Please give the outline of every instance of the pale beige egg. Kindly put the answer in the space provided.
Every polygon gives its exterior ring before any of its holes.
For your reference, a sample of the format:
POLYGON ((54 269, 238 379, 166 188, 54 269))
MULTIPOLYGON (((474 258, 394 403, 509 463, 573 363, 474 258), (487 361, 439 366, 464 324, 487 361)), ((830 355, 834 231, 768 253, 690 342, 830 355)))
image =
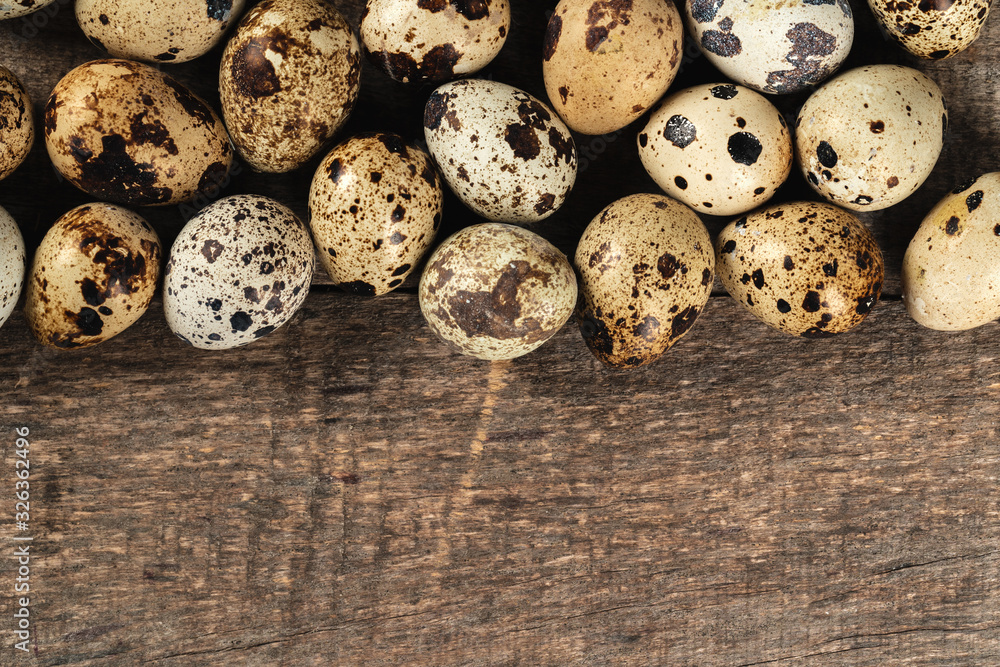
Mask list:
POLYGON ((987 19, 991 3, 987 0, 868 0, 868 4, 876 18, 888 34, 910 53, 922 58, 941 59, 948 58, 962 51, 977 39, 987 19))
POLYGON ((0 327, 7 320, 13 311, 19 299, 24 281, 26 268, 26 252, 24 240, 16 222, 4 208, 0 207, 0 327))
POLYGON ((0 20, 15 18, 29 14, 52 4, 55 0, 0 0, 0 20))

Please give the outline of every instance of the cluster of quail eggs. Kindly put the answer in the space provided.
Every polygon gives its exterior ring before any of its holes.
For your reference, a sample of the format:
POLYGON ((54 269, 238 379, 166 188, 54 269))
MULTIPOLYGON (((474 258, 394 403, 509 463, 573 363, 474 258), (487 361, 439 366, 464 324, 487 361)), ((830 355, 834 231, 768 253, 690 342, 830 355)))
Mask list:
MULTIPOLYGON (((94 199, 55 220, 27 265, 25 245, 15 221, 0 208, 0 325, 11 314, 25 284, 25 317, 38 342, 60 348, 89 347, 115 336, 143 316, 161 282, 166 323, 181 340, 200 349, 226 349, 249 344, 287 324, 306 299, 316 265, 347 292, 375 297, 395 290, 417 271, 419 306, 429 328, 454 352, 490 360, 517 358, 543 345, 574 316, 592 354, 613 368, 651 364, 690 331, 709 300, 716 276, 733 298, 768 326, 814 339, 843 333, 862 323, 880 297, 885 269, 879 245, 854 212, 886 209, 913 194, 929 176, 941 152, 948 124, 946 103, 933 79, 910 67, 875 63, 838 74, 854 40, 854 16, 847 0, 696 0, 560 1, 550 14, 539 59, 546 100, 499 81, 474 76, 498 55, 515 25, 508 0, 368 0, 359 26, 351 26, 329 0, 150 0, 146 3, 76 0, 79 27, 109 57, 83 64, 64 75, 45 102, 39 130, 57 173, 94 199), (635 123, 636 157, 662 192, 632 195, 609 203, 589 222, 571 259, 534 231, 571 197, 579 166, 575 136, 619 132, 635 123), (325 154, 311 178, 306 222, 283 203, 255 193, 224 197, 200 210, 167 248, 135 207, 177 205, 222 188, 237 158, 259 173, 293 172, 325 154), (387 131, 341 136, 359 95, 363 56, 399 85, 426 86, 422 138, 387 131), (219 111, 168 74, 169 65, 196 59, 225 41, 218 75, 219 111), (685 31, 719 73, 708 83, 672 91, 684 54, 685 31), (438 242, 446 186, 481 221, 438 242), (773 197, 794 171, 809 184, 819 201, 775 202, 773 197), (786 118, 767 96, 810 93, 794 119, 786 118), (699 213, 731 219, 714 242, 699 213)), ((914 320, 935 329, 966 329, 1000 318, 1000 174, 992 173, 955 189, 928 214, 904 257, 903 297, 914 320)), ((868 0, 885 33, 919 58, 944 59, 972 44, 988 14, 986 0, 911 2, 868 0)), ((0 66, 0 179, 17 169, 32 147, 36 131, 29 94, 13 74, 0 66)), ((0 19, 16 17, 48 4, 43 0, 0 0, 0 19)))

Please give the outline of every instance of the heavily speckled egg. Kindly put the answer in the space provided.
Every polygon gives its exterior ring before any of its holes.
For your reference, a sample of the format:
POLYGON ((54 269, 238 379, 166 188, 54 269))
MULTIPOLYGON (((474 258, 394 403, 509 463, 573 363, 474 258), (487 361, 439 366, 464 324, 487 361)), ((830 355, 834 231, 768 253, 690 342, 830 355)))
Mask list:
POLYGON ((0 179, 6 178, 25 160, 31 149, 34 139, 34 124, 31 101, 27 92, 15 75, 0 65, 0 179))
POLYGON ((106 203, 91 203, 76 208, 63 215, 47 232, 35 254, 28 281, 25 314, 32 333, 42 344, 63 349, 89 347, 116 336, 137 321, 148 308, 157 286, 160 274, 162 251, 158 235, 142 217, 126 209, 106 203))
POLYGON ((187 223, 175 241, 165 270, 164 309, 168 326, 181 339, 199 349, 226 349, 248 344, 287 323, 302 304, 307 296, 314 269, 314 252, 307 228, 290 209, 271 199, 257 195, 234 195, 220 200, 204 209, 187 223))
POLYGON ((900 202, 914 192, 930 174, 941 152, 948 119, 945 103, 938 86, 924 74, 907 67, 883 64, 855 68, 825 84, 810 96, 800 111, 795 126, 796 153, 800 168, 814 190, 830 201, 853 210, 880 210, 900 202))
POLYGON ((919 57, 931 59, 942 59, 950 57, 965 49, 978 38, 980 31, 988 16, 990 4, 989 0, 867 0, 872 12, 889 35, 908 51, 919 57))
POLYGON ((699 211, 716 215, 732 215, 742 213, 768 201, 790 174, 792 159, 791 137, 781 113, 760 94, 747 88, 730 84, 706 84, 686 89, 669 96, 653 114, 638 137, 640 159, 647 172, 666 193, 699 211))
POLYGON ((487 360, 511 359, 531 352, 553 336, 566 323, 577 302, 577 282, 572 266, 560 251, 536 234, 520 227, 495 223, 486 223, 465 228, 444 241, 430 258, 420 281, 419 300, 421 310, 432 331, 453 351, 487 360))
POLYGON ((1000 318, 1000 171, 984 175, 957 188, 938 203, 925 218, 908 247, 903 261, 902 276, 903 299, 912 318, 924 326, 939 330, 964 330, 974 328, 1000 318))
POLYGON ((359 45, 349 25, 334 6, 323 0, 264 0, 246 14, 225 49, 220 68, 220 91, 223 115, 237 149, 254 170, 268 172, 285 172, 298 168, 323 148, 348 119, 359 93, 361 62, 359 45))
POLYGON ((242 12, 245 0, 145 0, 141 2, 117 0, 76 0, 75 7, 77 21, 85 34, 92 42, 115 57, 157 63, 177 63, 189 61, 206 53, 221 40, 232 20, 242 12))
POLYGON ((696 42, 709 61, 728 77, 739 83, 767 93, 794 93, 815 85, 832 75, 840 66, 850 51, 854 35, 854 21, 850 4, 845 0, 753 0, 727 3, 722 0, 686 0, 684 7, 686 22, 696 42))
POLYGON ((24 241, 18 226, 14 220, 5 209, 0 208, 0 327, 9 318, 19 298, 24 281, 26 264, 26 254, 24 241))
POLYGON ((309 196, 310 224, 322 266, 333 281, 348 292, 367 295, 383 295, 401 285, 429 248, 440 224, 443 204, 443 188, 429 155, 420 149, 406 144, 398 135, 387 133, 370 133, 354 137, 333 149, 322 162, 314 175, 309 196))
POLYGON ((781 331, 810 338, 826 337, 847 331, 863 321, 879 298, 884 277, 884 265, 881 252, 873 236, 853 214, 827 203, 792 202, 764 208, 729 224, 716 239, 717 272, 725 288, 733 298, 763 322, 781 331))
POLYGON ((475 73, 490 63, 502 49, 510 28, 511 16, 509 0, 369 0, 361 18, 360 33, 367 57, 392 78, 402 82, 432 81, 437 82, 475 73))
POLYGON ((488 220, 514 223, 532 223, 548 217, 563 204, 576 179, 577 159, 575 144, 568 128, 547 106, 526 92, 496 81, 468 79, 445 84, 433 92, 426 105, 424 117, 425 137, 428 147, 447 183, 463 203, 488 220))
POLYGON ((0 0, 0 20, 15 18, 29 14, 55 2, 55 0, 0 0))
POLYGON ((125 60, 101 60, 87 63, 72 70, 57 84, 45 107, 44 124, 46 147, 56 169, 71 183, 95 197, 119 203, 141 206, 174 204, 192 200, 200 191, 217 186, 226 177, 233 158, 228 135, 220 119, 208 105, 177 81, 149 66, 125 60))
POLYGON ((655 361, 688 332, 710 297, 714 276, 715 256, 710 235, 698 216, 683 204, 662 195, 637 194, 616 201, 601 212, 586 228, 576 251, 575 264, 580 277, 580 297, 577 312, 581 332, 592 353, 604 363, 617 368, 639 367, 655 361))
POLYGON ((673 81, 680 67, 683 48, 683 26, 675 4, 667 0, 635 0, 631 2, 607 2, 599 0, 561 0, 549 20, 543 48, 543 74, 549 101, 571 129, 585 134, 598 135, 617 131, 635 120, 662 96, 673 81))

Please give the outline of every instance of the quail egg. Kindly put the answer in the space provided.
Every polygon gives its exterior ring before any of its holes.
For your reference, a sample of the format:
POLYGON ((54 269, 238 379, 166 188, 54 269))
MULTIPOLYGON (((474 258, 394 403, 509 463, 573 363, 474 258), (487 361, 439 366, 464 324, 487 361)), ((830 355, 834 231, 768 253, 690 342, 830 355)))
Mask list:
POLYGON ((4 324, 11 314, 19 298, 24 281, 26 265, 26 254, 24 241, 17 224, 5 209, 0 208, 0 327, 4 324))
POLYGON ((0 180, 10 175, 27 157, 33 144, 35 134, 31 100, 26 90, 14 74, 0 65, 0 180))

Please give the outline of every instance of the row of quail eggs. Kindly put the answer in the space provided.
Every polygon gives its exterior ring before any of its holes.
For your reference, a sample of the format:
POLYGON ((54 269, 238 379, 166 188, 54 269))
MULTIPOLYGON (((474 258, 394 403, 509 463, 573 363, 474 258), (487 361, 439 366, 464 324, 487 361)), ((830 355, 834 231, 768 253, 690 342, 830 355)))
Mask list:
MULTIPOLYGON (((428 325, 452 350, 489 360, 521 356, 543 344, 575 313, 583 336, 595 356, 615 368, 651 363, 689 331, 708 300, 716 273, 732 296, 766 324, 795 335, 819 337, 845 332, 862 321, 879 297, 884 275, 883 256, 869 231, 851 211, 886 209, 911 195, 928 177, 941 151, 948 119, 942 94, 930 77, 897 65, 869 65, 833 77, 850 49, 855 24, 847 2, 686 0, 683 17, 669 0, 561 0, 550 17, 541 56, 548 103, 504 83, 470 77, 497 56, 512 26, 508 0, 369 0, 361 19, 360 42, 338 11, 326 0, 264 0, 247 11, 226 44, 220 69, 221 116, 176 80, 138 61, 166 64, 194 59, 218 43, 243 9, 242 0, 207 3, 178 0, 153 0, 148 7, 108 0, 77 0, 77 19, 88 37, 115 57, 78 66, 59 82, 44 108, 47 153, 62 177, 99 200, 63 215, 44 237, 28 274, 25 311, 31 330, 42 343, 66 348, 94 345, 126 329, 148 308, 162 273, 165 316, 174 333, 197 348, 228 348, 249 343, 285 324, 306 298, 316 258, 335 283, 356 294, 380 295, 399 287, 433 247, 441 223, 445 183, 465 206, 488 221, 462 230, 437 245, 419 281, 419 302, 428 325), (259 195, 229 196, 205 208, 186 225, 166 255, 152 226, 126 207, 177 204, 224 182, 236 152, 256 171, 280 173, 298 169, 326 148, 349 117, 359 92, 361 52, 399 83, 439 83, 424 107, 426 150, 386 131, 348 137, 327 154, 311 179, 308 225, 283 204, 259 195), (634 195, 611 203, 587 226, 572 261, 529 228, 561 208, 573 188, 579 163, 573 135, 617 132, 649 113, 635 141, 640 162, 665 194, 634 195), (681 65, 684 22, 706 56, 728 78, 666 94, 681 65), (768 203, 795 164, 823 202, 768 203), (813 90, 792 127, 764 95, 813 90), (714 242, 696 212, 735 217, 714 242)), ((935 329, 970 328, 999 317, 1000 268, 981 249, 1000 244, 997 178, 990 174, 948 196, 927 217, 906 254, 903 293, 914 319, 935 329)), ((946 58, 972 42, 986 17, 987 6, 978 0, 917 6, 872 0, 876 16, 916 56, 946 58)), ((3 70, 2 85, 22 111, 6 108, 1 176, 15 169, 32 144, 31 102, 15 77, 3 70)), ((0 286, 0 319, 10 315, 24 279, 25 250, 15 223, 5 214, 0 219, 6 273, 0 286)), ((0 17, 17 15, 19 3, 0 5, 0 17)))

